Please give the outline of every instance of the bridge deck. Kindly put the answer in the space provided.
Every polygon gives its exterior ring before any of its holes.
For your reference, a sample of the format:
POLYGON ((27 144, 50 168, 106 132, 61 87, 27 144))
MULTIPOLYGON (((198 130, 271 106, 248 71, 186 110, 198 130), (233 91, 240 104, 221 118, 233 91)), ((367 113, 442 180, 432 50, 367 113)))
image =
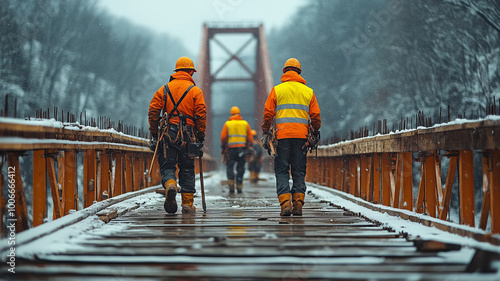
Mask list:
MULTIPOLYGON (((169 215, 163 211, 163 194, 149 193, 123 202, 122 207, 130 210, 105 224, 94 217, 35 241, 29 245, 30 249, 19 250, 19 259, 16 268, 16 279, 39 280, 80 280, 88 278, 95 280, 184 280, 191 278, 198 280, 312 279, 327 280, 403 280, 408 278, 414 280, 477 280, 478 275, 464 273, 471 258, 470 250, 440 251, 421 251, 403 234, 394 232, 315 197, 313 188, 307 197, 303 217, 280 218, 273 180, 271 176, 257 185, 246 184, 243 194, 228 195, 226 188, 220 186, 221 173, 206 178, 207 214, 201 210, 201 198, 194 198, 198 211, 195 216, 169 215)), ((483 274, 480 280, 495 280, 499 275, 483 274)))

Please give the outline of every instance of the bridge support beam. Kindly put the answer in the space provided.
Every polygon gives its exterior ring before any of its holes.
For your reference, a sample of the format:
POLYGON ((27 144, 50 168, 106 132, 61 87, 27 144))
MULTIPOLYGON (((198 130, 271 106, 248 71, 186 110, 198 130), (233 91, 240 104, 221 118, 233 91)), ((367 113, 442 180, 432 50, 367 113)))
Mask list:
POLYGON ((490 168, 488 171, 490 182, 490 196, 491 218, 491 232, 495 234, 500 233, 500 172, 500 150, 491 151, 491 163, 490 168))
POLYGON ((475 225, 475 221, 474 217, 475 213, 474 204, 474 169, 473 162, 474 164, 473 153, 471 150, 461 150, 459 154, 459 183, 460 205, 460 222, 463 224, 474 227, 475 225))

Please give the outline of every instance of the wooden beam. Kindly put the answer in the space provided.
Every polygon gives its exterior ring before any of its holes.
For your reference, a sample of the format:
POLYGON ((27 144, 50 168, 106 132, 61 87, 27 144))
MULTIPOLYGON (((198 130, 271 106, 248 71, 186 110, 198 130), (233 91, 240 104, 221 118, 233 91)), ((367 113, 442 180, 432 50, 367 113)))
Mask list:
POLYGON ((474 227, 475 226, 474 219, 475 212, 474 205, 474 175, 473 156, 473 152, 470 150, 461 150, 459 154, 459 176, 460 209, 460 222, 463 224, 474 227))
POLYGON ((403 152, 402 155, 402 190, 403 188, 402 197, 402 208, 411 211, 413 211, 414 198, 413 195, 413 161, 411 152, 403 152))
POLYGON ((400 208, 400 204, 401 186, 401 178, 402 170, 401 172, 402 161, 402 157, 401 153, 398 153, 396 157, 395 172, 393 176, 394 184, 394 191, 392 195, 392 206, 396 208, 400 208))
POLYGON ((34 150, 33 153, 33 227, 35 227, 42 224, 47 217, 47 184, 47 174, 45 152, 44 150, 34 150))
POLYGON ((380 197, 381 177, 380 178, 381 171, 381 163, 380 165, 381 158, 379 153, 375 153, 373 156, 373 202, 377 204, 380 204, 380 197))
POLYGON ((381 174, 382 180, 382 204, 386 206, 390 206, 391 194, 391 168, 390 157, 388 153, 383 153, 382 156, 382 176, 381 174))
POLYGON ((490 162, 491 155, 485 151, 482 157, 482 168, 483 190, 482 188, 483 193, 482 210, 481 210, 479 226, 480 229, 486 230, 488 218, 490 213, 490 184, 491 180, 489 170, 491 169, 490 162))
POLYGON ((64 151, 64 158, 59 162, 62 162, 64 166, 63 181, 64 185, 63 186, 63 197, 64 215, 67 215, 72 208, 75 212, 78 208, 77 204, 78 204, 77 198, 76 187, 76 154, 74 150, 69 151, 64 151))
MULTIPOLYGON (((19 155, 15 153, 8 153, 7 157, 8 167, 7 175, 9 184, 9 188, 10 190, 13 184, 15 191, 15 210, 14 212, 16 221, 15 226, 16 232, 20 232, 29 229, 29 226, 27 210, 26 198, 24 194, 23 181, 22 182, 21 170, 19 162, 19 155)), ((12 218, 10 209, 9 209, 7 222, 11 218, 12 218)), ((9 205, 10 207, 10 203, 8 200, 9 205)), ((11 199, 9 196, 9 200, 11 199)))
POLYGON ((436 159, 435 152, 432 152, 425 157, 425 183, 424 181, 425 187, 424 198, 427 214, 433 217, 437 217, 436 210, 436 187, 437 189, 436 181, 436 177, 435 172, 436 174, 435 165, 436 159))
POLYGON ((84 151, 84 160, 83 183, 84 204, 84 208, 85 208, 93 204, 96 199, 96 151, 92 149, 84 151))
POLYGON ((109 183, 110 169, 109 160, 109 156, 106 151, 101 151, 100 154, 100 183, 99 188, 100 190, 98 195, 99 197, 99 201, 101 201, 109 198, 110 196, 109 183))
POLYGON ((55 170, 54 158, 52 157, 48 157, 46 158, 47 162, 47 169, 49 181, 51 189, 51 194, 52 196, 55 219, 57 219, 63 216, 63 209, 59 193, 58 186, 57 188, 58 183, 55 170))
POLYGON ((420 176, 421 174, 419 185, 417 197, 416 208, 415 212, 420 213, 424 213, 425 209, 425 204, 424 206, 425 200, 424 201, 425 191, 425 164, 424 160, 422 160, 421 165, 421 171, 420 176))
POLYGON ((369 178, 370 164, 371 156, 367 155, 361 155, 360 164, 360 195, 363 200, 367 200, 368 202, 369 186, 370 183, 369 178))
POLYGON ((130 192, 134 190, 133 187, 133 170, 132 153, 125 153, 125 174, 124 172, 125 178, 125 192, 130 192))
POLYGON ((442 220, 446 220, 449 212, 450 202, 454 180, 455 174, 457 167, 457 156, 451 156, 450 159, 448 166, 448 171, 445 186, 443 197, 443 201, 444 201, 442 205, 443 207, 441 211, 440 212, 439 218, 442 220))
POLYGON ((490 209, 491 215, 491 232, 494 234, 499 234, 500 232, 500 171, 500 150, 491 151, 491 169, 489 170, 491 182, 490 180, 490 193, 491 211, 490 209))

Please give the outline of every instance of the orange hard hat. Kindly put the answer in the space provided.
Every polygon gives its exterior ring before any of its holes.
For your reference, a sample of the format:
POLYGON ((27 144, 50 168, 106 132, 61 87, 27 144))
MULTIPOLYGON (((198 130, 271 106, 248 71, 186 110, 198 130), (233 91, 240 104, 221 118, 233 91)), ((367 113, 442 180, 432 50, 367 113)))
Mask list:
POLYGON ((231 115, 240 114, 240 110, 237 106, 233 106, 230 111, 230 113, 231 115))
POLYGON ((253 136, 257 135, 257 131, 252 129, 251 132, 253 136))
POLYGON ((177 60, 175 68, 174 72, 175 71, 186 69, 193 70, 196 72, 196 69, 194 68, 194 64, 192 60, 190 58, 186 57, 181 57, 177 60))
POLYGON ((283 69, 283 73, 285 73, 285 70, 288 68, 296 68, 300 74, 301 70, 301 66, 299 61, 295 58, 289 58, 285 63, 283 69))

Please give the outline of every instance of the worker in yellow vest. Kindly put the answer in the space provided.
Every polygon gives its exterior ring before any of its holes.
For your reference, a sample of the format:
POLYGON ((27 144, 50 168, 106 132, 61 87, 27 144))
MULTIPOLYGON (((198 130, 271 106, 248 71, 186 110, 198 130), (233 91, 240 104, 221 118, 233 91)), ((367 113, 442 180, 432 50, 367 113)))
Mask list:
POLYGON ((228 121, 226 121, 221 132, 221 143, 222 153, 227 155, 227 173, 229 192, 234 194, 235 190, 235 182, 238 193, 241 193, 243 188, 243 178, 245 170, 245 157, 252 144, 252 137, 251 128, 247 121, 243 120, 240 114, 240 110, 237 106, 233 106, 230 111, 231 115, 228 121), (234 170, 236 164, 236 178, 234 170))
POLYGON ((308 149, 317 146, 319 141, 321 122, 320 109, 313 90, 306 85, 306 80, 302 78, 300 62, 294 58, 290 58, 285 63, 281 79, 282 83, 274 87, 266 100, 262 125, 263 135, 262 141, 264 148, 268 149, 271 138, 277 138, 276 156, 274 163, 277 193, 281 208, 280 216, 302 216, 302 208, 304 204, 306 188, 305 181, 307 154, 308 149), (274 119, 276 129, 276 136, 270 136, 270 129, 274 119), (290 170, 293 182, 292 188, 289 186, 290 170))

